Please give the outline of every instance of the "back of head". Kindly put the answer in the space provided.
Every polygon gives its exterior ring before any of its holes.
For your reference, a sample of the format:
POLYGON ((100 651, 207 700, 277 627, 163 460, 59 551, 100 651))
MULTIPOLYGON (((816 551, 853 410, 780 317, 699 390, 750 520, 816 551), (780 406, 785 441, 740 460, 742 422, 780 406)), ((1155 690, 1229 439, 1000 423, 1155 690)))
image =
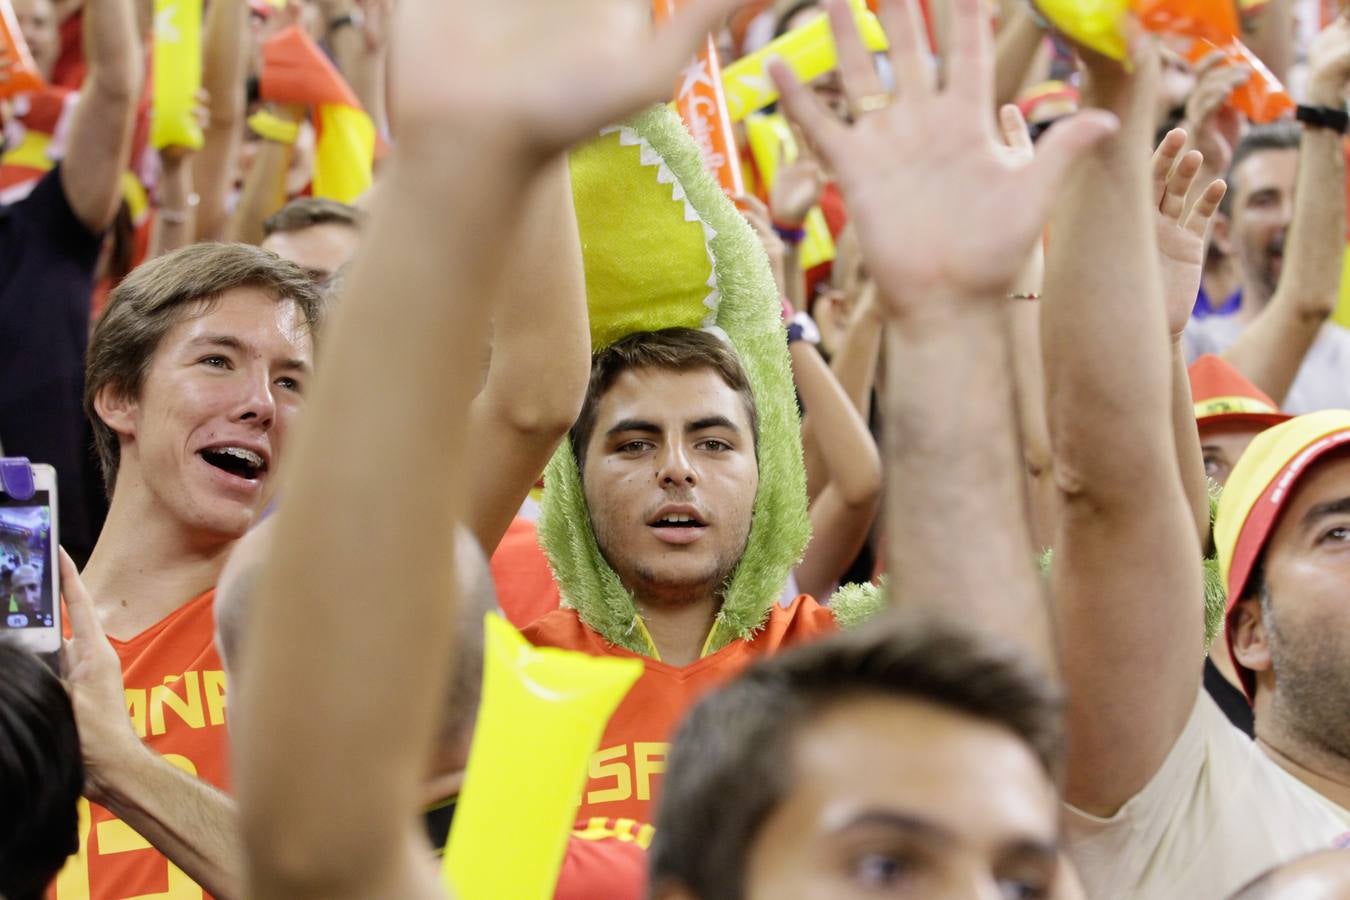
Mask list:
POLYGON ((918 701, 1001 727, 1025 743, 1050 777, 1059 770, 1061 747, 1060 700, 1052 685, 1010 650, 988 646, 972 634, 946 623, 889 617, 759 662, 735 681, 701 701, 684 721, 671 748, 651 851, 651 885, 679 884, 701 900, 740 897, 745 887, 745 861, 761 824, 788 793, 794 776, 784 750, 824 709, 846 700, 871 696, 918 701))
POLYGON ((263 225, 264 236, 297 231, 318 225, 331 224, 343 225, 359 230, 363 227, 366 217, 365 212, 353 206, 329 199, 314 197, 303 197, 291 201, 266 220, 263 225))
POLYGON ((135 269, 114 291, 91 336, 87 354, 84 400, 85 412, 91 424, 108 495, 112 495, 121 458, 117 435, 101 420, 95 409, 95 397, 107 387, 129 397, 138 397, 159 344, 172 327, 190 313, 199 301, 209 302, 236 288, 256 288, 278 299, 294 301, 313 334, 318 332, 324 304, 317 288, 301 269, 269 252, 246 244, 197 243, 150 261, 135 269))
MULTIPOLYGON (((460 528, 456 535, 456 568, 460 593, 458 638, 455 648, 455 663, 448 688, 446 710, 441 729, 442 744, 457 752, 466 752, 480 698, 484 649, 483 616, 497 608, 495 589, 486 555, 467 529, 460 528)), ((238 541, 219 578, 215 598, 216 641, 228 678, 235 680, 247 665, 245 643, 247 624, 263 565, 273 546, 275 523, 270 518, 238 541)), ((397 602, 398 598, 384 598, 384 602, 397 602)))
POLYGON ((1236 146, 1225 179, 1229 187, 1220 204, 1220 211, 1231 216, 1233 199, 1238 194, 1237 175, 1239 168, 1245 160, 1258 153, 1274 150, 1297 150, 1301 145, 1302 129, 1298 122, 1284 120, 1255 126, 1247 131, 1236 146))
POLYGON ((60 681, 35 656, 8 640, 0 639, 0 812, 0 896, 13 900, 38 896, 79 845, 77 803, 85 783, 77 729, 70 701, 60 681))

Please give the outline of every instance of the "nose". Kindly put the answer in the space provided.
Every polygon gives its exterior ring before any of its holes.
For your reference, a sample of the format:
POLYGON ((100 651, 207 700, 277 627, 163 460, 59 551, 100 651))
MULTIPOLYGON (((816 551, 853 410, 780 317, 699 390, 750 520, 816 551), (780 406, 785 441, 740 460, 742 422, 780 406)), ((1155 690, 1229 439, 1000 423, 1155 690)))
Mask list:
POLYGON ((250 373, 241 386, 243 394, 239 399, 237 408, 233 417, 234 421, 249 423, 263 430, 270 429, 275 421, 276 405, 270 373, 264 366, 260 371, 250 373))
POLYGON ((694 486, 697 481, 696 471, 683 444, 679 441, 671 441, 666 443, 659 455, 657 465, 657 476, 659 484, 663 487, 672 486, 694 486))

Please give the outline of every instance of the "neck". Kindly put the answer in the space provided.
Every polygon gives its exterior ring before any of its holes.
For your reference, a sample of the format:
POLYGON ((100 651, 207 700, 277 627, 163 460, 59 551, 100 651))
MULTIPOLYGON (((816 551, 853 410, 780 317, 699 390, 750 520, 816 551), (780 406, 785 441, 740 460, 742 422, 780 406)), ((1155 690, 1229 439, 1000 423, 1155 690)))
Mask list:
POLYGON ((1274 721, 1272 716, 1261 716, 1258 711, 1256 722, 1256 741, 1261 750, 1280 767, 1327 799, 1346 809, 1350 809, 1350 758, 1301 739, 1281 723, 1274 721))
POLYGON ((1270 299, 1270 293, 1254 278, 1245 278, 1241 284, 1242 292, 1242 299, 1241 306, 1235 314, 1241 323, 1249 323, 1253 320, 1264 310, 1270 299))
POLYGON ((106 522, 82 577, 108 636, 121 640, 128 640, 158 622, 195 597, 214 586, 234 540, 192 533, 150 500, 144 491, 119 489, 115 494, 106 522))
POLYGON ((721 598, 715 593, 709 592, 693 600, 678 603, 662 602, 651 602, 639 596, 636 605, 651 638, 662 661, 677 667, 686 666, 699 659, 721 605, 721 598))

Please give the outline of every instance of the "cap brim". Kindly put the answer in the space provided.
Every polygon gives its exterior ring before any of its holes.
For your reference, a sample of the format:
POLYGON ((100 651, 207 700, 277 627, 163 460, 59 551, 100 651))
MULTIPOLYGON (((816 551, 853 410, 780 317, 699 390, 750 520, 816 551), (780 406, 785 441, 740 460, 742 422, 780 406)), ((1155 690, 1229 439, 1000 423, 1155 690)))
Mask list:
POLYGON ((1227 599, 1224 624, 1224 635, 1233 664, 1249 702, 1254 699, 1255 675, 1240 663, 1233 651, 1231 620, 1238 601, 1244 594, 1255 563, 1263 551, 1279 517, 1299 482, 1313 465, 1329 454, 1350 444, 1350 428, 1321 436, 1311 442, 1285 464, 1273 477, 1246 517, 1237 540, 1227 578, 1227 599))
POLYGON ((1283 423, 1290 420, 1294 416, 1283 413, 1248 413, 1234 412, 1232 413, 1221 413, 1197 418, 1197 426, 1202 429, 1210 426, 1234 424, 1248 424, 1258 426, 1263 430, 1283 423))

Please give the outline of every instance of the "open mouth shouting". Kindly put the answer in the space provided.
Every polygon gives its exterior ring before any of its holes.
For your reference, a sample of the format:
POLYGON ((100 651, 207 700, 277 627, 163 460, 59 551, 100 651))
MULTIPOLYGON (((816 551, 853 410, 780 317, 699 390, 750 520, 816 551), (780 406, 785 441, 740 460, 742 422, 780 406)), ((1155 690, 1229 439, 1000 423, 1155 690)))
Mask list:
POLYGON ((708 527, 706 519, 693 505, 667 505, 660 509, 646 523, 656 538, 666 543, 676 545, 688 545, 700 539, 708 527))
POLYGON ((257 486, 269 468, 269 459, 264 449, 246 447, 239 444, 221 444, 199 450, 197 455, 206 463, 214 468, 236 486, 257 486))

